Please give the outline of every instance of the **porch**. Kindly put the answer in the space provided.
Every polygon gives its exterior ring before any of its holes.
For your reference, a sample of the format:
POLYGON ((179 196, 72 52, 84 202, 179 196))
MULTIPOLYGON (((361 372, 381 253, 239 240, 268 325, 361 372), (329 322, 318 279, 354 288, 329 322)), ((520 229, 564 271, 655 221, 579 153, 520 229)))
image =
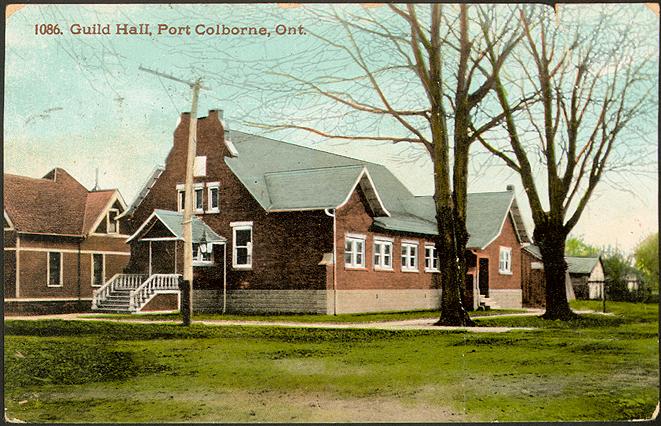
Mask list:
MULTIPOLYGON (((172 311, 178 310, 180 306, 180 289, 179 284, 182 279, 183 263, 183 215, 177 211, 155 210, 150 216, 126 242, 132 244, 132 256, 136 257, 137 273, 116 274, 93 294, 92 309, 111 312, 172 311)), ((198 217, 192 217, 193 262, 194 274, 200 269, 222 269, 223 294, 226 288, 226 239, 219 235, 198 217)))

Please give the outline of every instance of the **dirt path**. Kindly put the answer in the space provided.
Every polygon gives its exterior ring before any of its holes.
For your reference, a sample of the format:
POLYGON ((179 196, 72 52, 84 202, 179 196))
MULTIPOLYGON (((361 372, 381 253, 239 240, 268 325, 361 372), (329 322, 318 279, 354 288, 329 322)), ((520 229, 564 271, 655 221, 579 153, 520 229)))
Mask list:
MULTIPOLYGON (((448 326, 434 326, 436 318, 424 318, 407 320, 346 323, 338 322, 305 322, 283 321, 235 320, 196 320, 192 322, 213 326, 249 326, 258 327, 262 326, 302 328, 335 329, 369 329, 392 330, 434 330, 438 331, 457 330, 464 330, 478 333, 482 332, 499 333, 517 330, 535 330, 535 328, 527 327, 470 327, 448 326)), ((156 323, 167 324, 175 324, 181 322, 177 320, 147 320, 120 318, 116 319, 110 318, 93 318, 91 314, 72 313, 74 314, 59 314, 32 316, 17 316, 5 317, 5 319, 16 320, 38 320, 53 319, 83 321, 111 321, 150 324, 156 323)), ((488 318, 510 316, 529 316, 540 315, 544 311, 537 309, 531 309, 527 312, 492 315, 488 318)))

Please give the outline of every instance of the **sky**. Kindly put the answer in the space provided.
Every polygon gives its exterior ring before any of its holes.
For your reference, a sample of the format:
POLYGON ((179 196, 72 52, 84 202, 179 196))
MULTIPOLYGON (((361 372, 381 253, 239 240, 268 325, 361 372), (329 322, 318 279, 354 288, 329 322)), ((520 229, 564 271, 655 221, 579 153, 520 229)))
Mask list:
MULTIPOLYGON (((273 5, 28 5, 9 16, 6 26, 4 116, 4 172, 40 178, 56 166, 67 170, 87 187, 93 188, 98 167, 100 188, 118 188, 127 202, 131 203, 155 166, 163 164, 172 143, 172 135, 180 113, 191 109, 189 87, 139 70, 140 65, 188 80, 201 77, 208 89, 201 92, 199 110, 202 117, 210 109, 222 109, 230 128, 258 134, 265 131, 248 123, 270 122, 274 120, 272 105, 277 105, 279 116, 300 114, 300 97, 286 93, 275 95, 258 90, 261 84, 272 89, 280 84, 275 76, 261 72, 267 64, 278 64, 284 69, 308 62, 316 72, 332 69, 332 56, 327 69, 320 61, 320 52, 312 48, 309 33, 299 33, 301 28, 332 36, 335 29, 308 17, 300 7, 283 9, 273 5), (263 27, 271 35, 196 35, 195 26, 200 24, 212 30, 218 25, 263 27), (114 35, 117 24, 139 25, 150 24, 151 35, 114 35), (75 35, 76 25, 93 31, 108 26, 111 35, 75 35), (158 35, 158 24, 164 24, 179 34, 170 36, 166 28, 158 35), (62 34, 38 34, 50 32, 48 25, 56 25, 62 34), (285 25, 292 34, 278 35, 279 24, 285 25)), ((658 231, 658 153, 654 148, 645 174, 622 171, 600 184, 573 234, 597 246, 613 245, 630 252, 647 234, 658 231)), ((402 161, 402 151, 420 150, 403 144, 335 141, 300 132, 285 131, 269 136, 387 165, 415 195, 432 194, 431 165, 423 156, 416 161, 402 161)), ((497 161, 485 161, 482 154, 472 166, 469 192, 502 191, 509 184, 515 184, 517 198, 531 232, 533 228, 528 203, 519 179, 497 161)), ((649 34, 650 40, 644 40, 658 53, 658 17, 642 5, 628 5, 636 18, 656 23, 656 34, 649 34)), ((643 135, 653 144, 659 138, 656 119, 643 124, 643 135)), ((357 121, 357 133, 368 128, 387 134, 393 124, 370 123, 363 128, 357 121)), ((360 13, 361 6, 343 6, 352 12, 360 13)))

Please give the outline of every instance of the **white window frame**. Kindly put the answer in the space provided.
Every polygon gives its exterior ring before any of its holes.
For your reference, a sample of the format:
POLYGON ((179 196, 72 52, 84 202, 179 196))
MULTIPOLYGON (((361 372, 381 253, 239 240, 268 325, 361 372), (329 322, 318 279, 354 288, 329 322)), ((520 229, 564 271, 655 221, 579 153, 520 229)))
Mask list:
POLYGON ((347 253, 351 253, 351 257, 349 263, 347 263, 346 258, 344 262, 345 268, 350 269, 366 269, 366 262, 365 258, 366 250, 366 236, 362 235, 350 234, 345 234, 344 253, 344 258, 346 255, 347 251, 346 249, 347 243, 350 243, 352 249, 347 253), (362 250, 360 251, 361 257, 361 261, 359 264, 357 260, 358 256, 358 252, 356 248, 358 242, 362 243, 362 250))
POLYGON ((177 188, 177 211, 179 212, 183 212, 184 208, 185 197, 185 193, 184 189, 181 189, 177 188))
POLYGON ((212 182, 207 184, 207 208, 206 213, 219 213, 220 209, 220 182, 212 182), (218 194, 217 198, 218 204, 216 207, 212 207, 211 203, 212 201, 212 196, 211 194, 213 189, 216 189, 218 194))
POLYGON ((401 267, 402 272, 419 272, 419 265, 418 261, 419 253, 419 243, 414 241, 402 241, 400 253, 401 267), (408 260, 412 258, 413 260, 414 266, 409 266, 408 260), (411 248, 415 248, 415 255, 411 255, 411 248), (403 260, 406 259, 406 261, 403 260))
POLYGON ((394 240, 390 238, 382 237, 374 237, 373 252, 373 265, 375 270, 380 270, 393 271, 393 245, 394 240), (389 264, 385 264, 385 249, 386 245, 390 247, 389 264), (379 260, 377 263, 377 254, 379 256, 379 260), (377 246, 380 246, 378 250, 377 251, 377 246))
POLYGON ((57 251, 47 251, 47 270, 46 268, 47 275, 46 279, 47 287, 59 288, 63 287, 63 256, 64 258, 63 252, 57 251), (59 254, 60 263, 59 268, 59 284, 54 285, 50 283, 50 259, 51 253, 55 253, 59 254))
POLYGON ((429 244, 425 244, 425 272, 439 272, 439 268, 438 266, 439 260, 436 254, 436 249, 435 245, 429 244), (432 255, 428 257, 428 249, 432 255))
MULTIPOLYGON (((193 198, 194 196, 193 211, 195 213, 204 213, 204 183, 198 183, 193 183, 193 198), (202 191, 202 204, 200 208, 197 207, 197 193, 198 189, 202 191)), ((183 212, 184 210, 185 195, 181 196, 185 193, 185 184, 179 184, 176 186, 177 192, 177 206, 178 212, 183 212)))
POLYGON ((512 248, 510 247, 500 246, 499 255, 499 274, 506 275, 513 275, 512 268, 512 248), (505 255, 505 259, 502 257, 505 255))
POLYGON ((116 215, 115 217, 119 216, 120 212, 119 209, 115 208, 110 208, 112 209, 109 209, 106 215, 106 233, 109 234, 119 234, 119 220, 116 219, 114 220, 115 224, 115 230, 111 232, 110 229, 110 213, 115 211, 116 215))
POLYGON ((199 249, 199 243, 193 243, 193 259, 192 266, 207 266, 215 264, 214 259, 213 248, 213 244, 207 242, 207 252, 210 253, 210 260, 204 260, 201 252, 199 249), (195 249, 197 245, 197 254, 196 256, 195 249))
POLYGON ((252 269, 253 263, 253 238, 254 240, 253 221, 248 222, 231 222, 230 226, 232 229, 232 265, 234 269, 244 270, 248 270, 252 269), (236 231, 240 230, 250 230, 250 240, 246 246, 237 247, 236 242, 236 231), (237 248, 247 248, 247 256, 250 262, 246 264, 237 264, 237 248))
POLYGON ((105 283, 106 273, 106 257, 104 253, 91 253, 90 256, 91 264, 90 268, 91 272, 91 286, 95 288, 97 288, 101 287, 105 283), (102 281, 100 285, 95 285, 94 282, 94 256, 96 255, 100 255, 102 259, 102 281))
POLYGON ((194 160, 194 165, 193 176, 196 177, 206 177, 207 156, 196 156, 194 160))

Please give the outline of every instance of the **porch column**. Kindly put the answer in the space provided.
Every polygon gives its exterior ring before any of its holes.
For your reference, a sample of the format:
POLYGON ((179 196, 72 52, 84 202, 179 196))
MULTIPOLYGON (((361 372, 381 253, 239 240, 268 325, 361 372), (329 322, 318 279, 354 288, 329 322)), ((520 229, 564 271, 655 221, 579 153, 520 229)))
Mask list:
POLYGON ((178 241, 176 239, 174 242, 174 273, 177 274, 177 246, 178 241))
POLYGON ((150 277, 152 274, 152 241, 149 241, 149 262, 148 273, 150 277))

